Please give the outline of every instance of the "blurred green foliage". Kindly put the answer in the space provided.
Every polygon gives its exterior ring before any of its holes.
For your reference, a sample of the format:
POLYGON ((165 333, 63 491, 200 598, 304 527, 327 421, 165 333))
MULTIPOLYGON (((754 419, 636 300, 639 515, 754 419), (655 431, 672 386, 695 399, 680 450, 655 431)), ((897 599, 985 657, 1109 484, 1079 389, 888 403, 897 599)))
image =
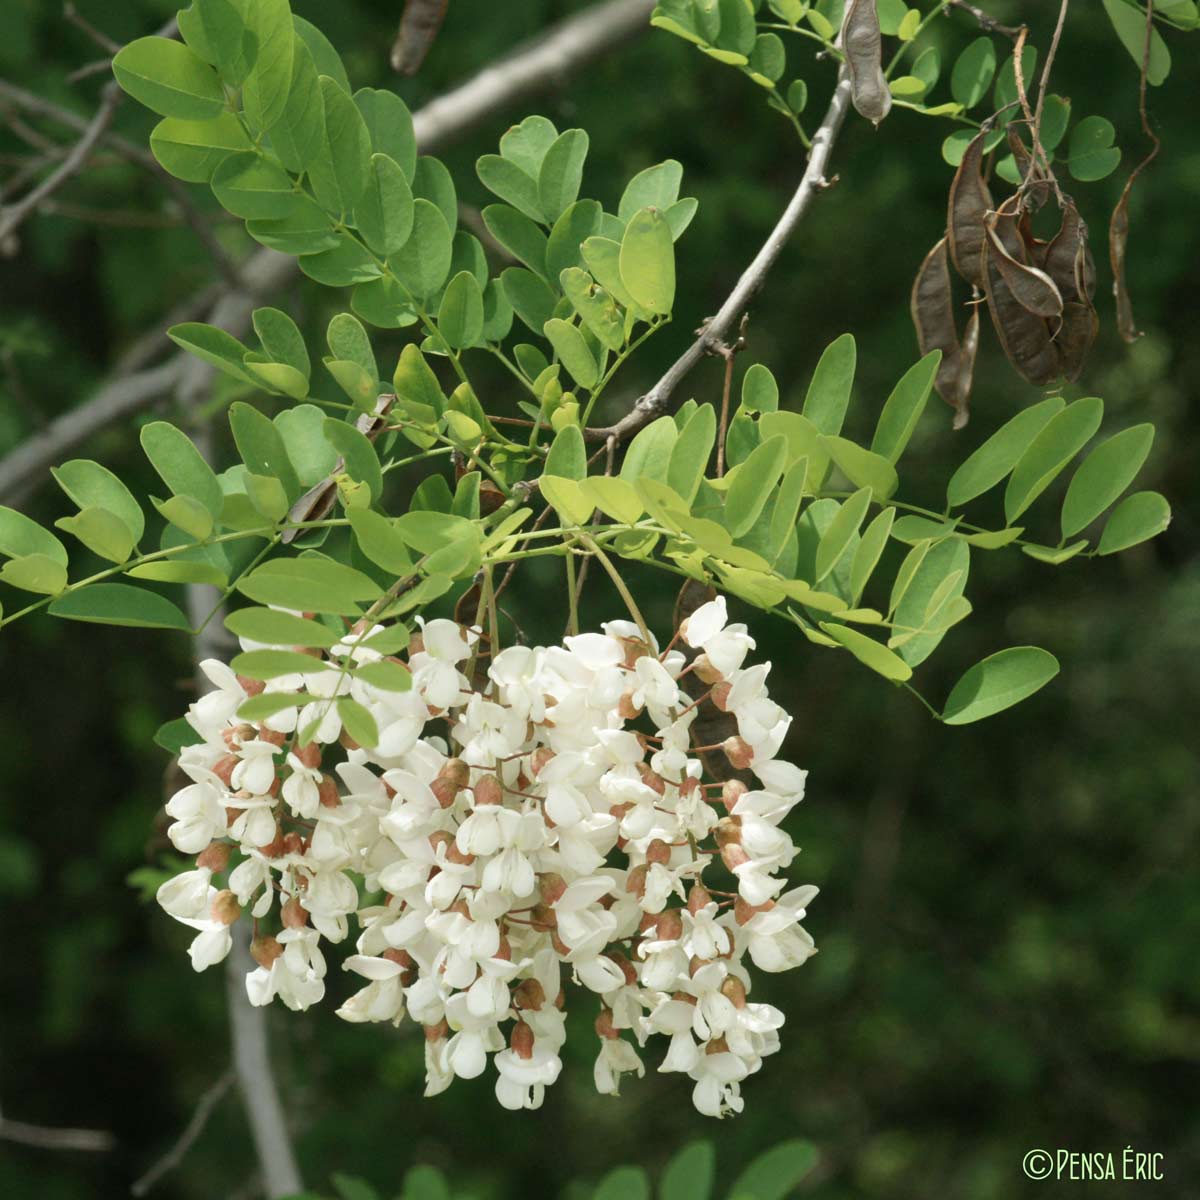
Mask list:
MULTIPOLYGON (((1126 348, 1105 305, 1101 338, 1075 395, 1100 394, 1120 424, 1153 419, 1160 431, 1143 479, 1171 499, 1176 519, 1165 536, 1119 558, 1053 568, 1013 555, 989 556, 972 580, 976 619, 949 637, 930 687, 942 696, 962 669, 998 645, 1036 641, 1063 660, 1063 676, 1032 700, 982 726, 948 730, 864 670, 761 621, 754 629, 794 723, 790 756, 812 771, 792 832, 805 850, 794 874, 823 888, 808 922, 822 952, 801 973, 762 981, 755 995, 785 1009, 784 1047, 746 1087, 747 1114, 713 1131, 677 1078, 649 1075, 612 1101, 591 1090, 593 1042, 582 1013, 566 1049, 567 1069, 537 1114, 501 1111, 485 1078, 421 1100, 421 1043, 413 1030, 358 1029, 339 1022, 329 1006, 273 1023, 278 1070, 307 1178, 316 1186, 338 1170, 393 1195, 414 1163, 443 1168, 458 1195, 491 1198, 582 1196, 614 1165, 634 1162, 654 1175, 691 1138, 717 1137, 719 1195, 758 1153, 790 1137, 811 1140, 821 1157, 801 1192, 822 1199, 1059 1195, 1020 1173, 1028 1148, 1163 1152, 1162 1198, 1194 1196, 1200 1160, 1197 831, 1196 699, 1200 692, 1197 467, 1200 342, 1194 337, 1200 155, 1191 101, 1200 89, 1200 64, 1186 43, 1150 107, 1166 148, 1133 195, 1129 282, 1146 338, 1126 348)), ((125 883, 130 871, 157 864, 167 844, 157 823, 167 762, 150 738, 188 700, 189 647, 182 638, 34 620, 0 642, 0 724, 7 746, 0 790, 0 1100, 9 1119, 112 1129, 115 1152, 75 1156, 0 1142, 4 1194, 70 1200, 120 1196, 175 1138, 227 1061, 222 977, 191 975, 179 932, 125 883)), ((608 401, 616 412, 655 378, 724 295, 774 220, 803 166, 795 136, 752 84, 663 33, 649 33, 527 107, 590 131, 589 181, 610 202, 631 173, 668 156, 680 159, 701 209, 681 248, 678 321, 638 360, 645 375, 608 401)), ((213 277, 207 255, 142 173, 104 153, 21 232, 18 257, 0 264, 0 454, 93 391, 135 339, 213 277)), ((914 269, 945 224, 944 126, 898 108, 879 132, 852 120, 834 154, 838 185, 820 199, 756 305, 739 369, 761 360, 781 379, 783 405, 799 403, 820 348, 849 328, 861 347, 856 409, 865 425, 915 354, 906 301, 914 269)), ((580 4, 563 0, 510 0, 502 8, 459 0, 421 73, 398 83, 386 63, 399 7, 393 0, 295 1, 343 50, 354 84, 397 86, 413 108, 580 4)), ((1054 80, 1076 109, 1111 119, 1128 156, 1121 169, 1080 196, 1097 244, 1140 141, 1131 58, 1089 4, 1072 7, 1054 80)), ((88 115, 99 81, 66 82, 97 50, 53 3, 10 0, 0 7, 0 74, 88 115)), ((947 414, 931 407, 908 454, 934 501, 952 465, 1035 394, 985 342, 969 428, 952 435, 947 414)), ((253 1195, 253 1151, 232 1091, 182 1165, 155 1189, 164 1200, 253 1195)), ((119 42, 157 28, 172 6, 154 0, 90 0, 78 9, 119 42)), ((444 153, 468 204, 485 201, 472 164, 521 113, 504 111, 444 153)), ((516 619, 539 628, 561 596, 560 577, 530 566, 510 595, 516 619)), ((85 452, 132 477, 146 471, 128 427, 99 434, 85 452)), ((329 299, 307 284, 288 295, 287 305, 311 334, 327 323, 329 299)), ((999 20, 1027 19, 1044 46, 1057 5, 994 0, 999 20)), ((937 23, 935 37, 958 48, 978 32, 961 14, 937 23)), ((129 103, 117 114, 120 132, 143 141, 153 119, 129 103)), ((717 363, 698 368, 680 398, 718 394, 717 363)), ((197 190, 219 238, 240 253, 245 239, 197 190)), ((646 617, 665 627, 673 598, 655 577, 646 617)), ((599 579, 585 599, 584 619, 611 616, 611 598, 599 579)), ((806 71, 815 108, 835 69, 825 62, 806 71)), ((29 501, 39 520, 59 515, 48 489, 29 501)), ((4 132, 3 153, 26 149, 4 132)))

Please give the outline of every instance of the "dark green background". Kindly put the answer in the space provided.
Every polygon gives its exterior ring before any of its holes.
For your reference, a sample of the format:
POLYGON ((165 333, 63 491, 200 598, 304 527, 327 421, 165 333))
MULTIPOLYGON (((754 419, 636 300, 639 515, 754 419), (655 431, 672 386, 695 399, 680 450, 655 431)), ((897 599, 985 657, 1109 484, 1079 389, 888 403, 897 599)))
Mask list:
MULTIPOLYGON (((789 825, 804 850, 792 873, 823 888, 807 922, 822 952, 799 972, 764 979, 754 994, 785 1009, 784 1047, 745 1088, 747 1114, 717 1126, 692 1111, 686 1079, 652 1073, 613 1101, 592 1091, 593 1040, 582 1004, 563 1075, 539 1113, 512 1115, 495 1105, 490 1076, 423 1101, 419 1036, 339 1022, 330 1003, 305 1015, 272 1012, 278 1070, 310 1185, 341 1169, 393 1189, 413 1162, 438 1163, 468 1195, 549 1198, 621 1161, 655 1170, 690 1137, 715 1136, 726 1182, 757 1152, 788 1136, 812 1138, 823 1158, 804 1195, 889 1198, 1126 1195, 1133 1185, 1026 1183, 1019 1162, 1028 1148, 1162 1151, 1167 1178, 1147 1194, 1192 1197, 1200 1177, 1196 726, 1199 674, 1195 393, 1200 142, 1195 131, 1198 38, 1170 35, 1177 68, 1150 102, 1166 147, 1133 198, 1130 280, 1146 338, 1127 348, 1114 333, 1103 242, 1107 214, 1139 149, 1135 69, 1093 0, 1077 0, 1068 23, 1054 83, 1081 115, 1109 116, 1126 151, 1121 171, 1101 184, 1075 187, 1100 259, 1101 337, 1076 394, 1104 395, 1112 428, 1152 419, 1160 434, 1138 486, 1164 490, 1176 511, 1167 535, 1120 557, 1049 568, 1013 552, 976 556, 969 592, 976 609, 918 678, 936 700, 967 665, 1003 645, 1037 642, 1060 656, 1064 674, 1030 702, 982 725, 948 730, 869 672, 760 619, 752 622, 779 698, 795 714, 790 753, 811 771, 808 797, 789 825)), ((126 885, 125 876, 160 852, 163 754, 149 742, 155 727, 186 705, 190 647, 182 640, 33 619, 0 637, 0 1100, 9 1118, 112 1129, 120 1142, 113 1155, 71 1156, 0 1143, 0 1192, 56 1200, 119 1196, 174 1138, 227 1060, 221 973, 193 976, 183 952, 186 935, 126 885)), ((752 84, 663 33, 648 34, 528 106, 592 135, 584 190, 613 205, 632 172, 672 155, 701 208, 682 245, 676 322, 636 359, 613 391, 615 408, 649 385, 723 297, 770 227, 803 169, 801 149, 752 84)), ((896 110, 877 134, 853 115, 833 157, 839 184, 818 200, 754 309, 745 359, 769 364, 795 406, 823 345, 848 328, 858 337, 860 366, 850 426, 866 435, 892 383, 916 355, 906 307, 913 270, 942 229, 949 173, 938 153, 950 125, 896 110)), ((26 223, 17 259, 0 264, 0 452, 91 392, 134 338, 212 275, 187 228, 121 228, 57 212, 26 223)), ((454 0, 443 35, 418 79, 396 82, 386 63, 399 5, 389 0, 295 1, 344 51, 353 83, 396 86, 413 108, 578 4, 548 0, 454 0)), ((1010 371, 985 328, 971 426, 956 436, 935 399, 905 460, 910 500, 935 499, 956 462, 1036 393, 1010 371)), ((7 0, 0 8, 0 74, 89 113, 99 81, 68 86, 63 77, 95 50, 60 18, 57 0, 7 0)), ((252 1154, 236 1095, 228 1096, 184 1164, 154 1194, 177 1198, 251 1196, 252 1154)), ((105 155, 57 198, 60 204, 160 219, 171 210, 141 174, 105 155)), ((556 636, 561 577, 528 569, 509 595, 528 628, 556 636)), ((118 41, 151 31, 169 11, 159 2, 92 0, 79 7, 118 41)), ((471 165, 522 112, 504 111, 445 154, 468 204, 486 202, 471 165)), ((107 431, 83 452, 149 485, 131 428, 107 431)), ((284 299, 317 340, 336 300, 307 283, 284 299)), ((810 121, 823 109, 834 70, 798 45, 790 60, 811 84, 810 121)), ((994 2, 998 17, 1027 19, 1044 48, 1057 4, 994 2)), ((667 625, 673 588, 659 574, 639 579, 652 621, 667 625)), ((716 399, 720 368, 704 363, 676 398, 716 399)), ((977 33, 961 14, 935 26, 948 53, 977 33)), ((617 600, 597 573, 584 616, 616 616, 617 600)), ((117 128, 140 141, 152 122, 127 102, 117 128)), ((30 509, 45 520, 67 511, 52 487, 40 490, 30 509)), ((241 253, 238 226, 220 223, 219 234, 241 253)), ((390 363, 399 343, 379 339, 380 361, 390 363)), ((512 405, 505 383, 484 404, 512 405)), ((352 986, 335 968, 333 999, 352 986)), ((1050 535, 1053 505, 1037 506, 1050 535)))

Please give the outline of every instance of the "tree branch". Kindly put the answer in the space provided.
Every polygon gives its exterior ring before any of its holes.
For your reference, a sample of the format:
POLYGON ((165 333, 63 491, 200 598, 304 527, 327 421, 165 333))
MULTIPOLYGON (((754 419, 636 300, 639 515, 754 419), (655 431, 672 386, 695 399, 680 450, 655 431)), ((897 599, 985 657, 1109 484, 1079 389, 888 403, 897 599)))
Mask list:
MULTIPOLYGON (((0 212, 0 254, 15 254, 16 245, 13 235, 22 222, 46 199, 60 189, 85 167, 92 151, 107 134, 117 108, 125 95, 116 80, 112 78, 102 90, 100 104, 95 114, 81 131, 82 136, 57 168, 21 200, 0 212)), ((105 46, 115 45, 79 15, 72 4, 65 5, 64 15, 105 46)), ((161 37, 174 37, 178 31, 176 18, 172 18, 155 33, 161 37)))
POLYGON ((815 195, 829 185, 825 173, 832 149, 844 121, 850 102, 850 82, 848 72, 843 64, 826 114, 813 136, 808 163, 794 195, 763 245, 715 316, 705 323, 696 339, 651 389, 638 400, 632 411, 611 426, 587 428, 584 435, 593 440, 624 439, 665 412, 674 389, 705 355, 720 352, 734 335, 737 327, 795 229, 806 213, 815 195))
MULTIPOLYGON (((570 77, 571 73, 647 26, 653 0, 607 0, 553 27, 545 34, 413 114, 416 137, 422 152, 432 150, 467 131, 502 108, 570 77)), ((188 355, 178 354, 162 365, 115 378, 81 406, 61 416, 0 461, 0 499, 9 504, 18 503, 44 479, 48 466, 113 422, 145 410, 174 389, 188 355)), ((280 290, 299 276, 295 260, 266 249, 255 252, 240 268, 245 287, 257 296, 280 290)), ((243 291, 230 288, 207 319, 239 336, 248 329, 254 304, 243 291)), ((0 95, 27 109, 76 128, 87 123, 45 100, 0 80, 0 95)), ((147 153, 111 134, 106 140, 121 152, 147 153)))
POLYGON ((56 169, 20 200, 0 211, 0 254, 15 253, 16 243, 13 235, 22 222, 45 200, 57 191, 84 168, 92 151, 107 131, 124 94, 113 80, 103 90, 101 104, 82 136, 56 169))
POLYGON ((111 1150, 116 1143, 111 1133, 100 1130, 49 1127, 16 1121, 0 1117, 0 1141, 7 1141, 43 1149, 66 1151, 101 1152, 111 1150))
POLYGON ((188 1123, 176 1141, 131 1187, 131 1193, 136 1197, 145 1196, 165 1174, 177 1167, 201 1135, 212 1112, 236 1080, 235 1071, 230 1067, 201 1096, 188 1123))

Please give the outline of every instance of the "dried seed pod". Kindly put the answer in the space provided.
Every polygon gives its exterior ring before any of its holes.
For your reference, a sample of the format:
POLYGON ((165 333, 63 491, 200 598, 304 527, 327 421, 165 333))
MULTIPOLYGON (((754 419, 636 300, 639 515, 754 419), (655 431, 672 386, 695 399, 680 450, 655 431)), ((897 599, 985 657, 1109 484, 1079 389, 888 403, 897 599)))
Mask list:
POLYGON ((1050 274, 1026 262, 1026 249, 1019 230, 1015 202, 1011 199, 986 221, 988 240, 988 260, 1000 274, 1012 295, 1024 308, 1043 318, 1061 318, 1064 299, 1050 274))
POLYGON ((1006 135, 1007 143, 1013 156, 1016 170, 1020 180, 1020 194, 1028 210, 1037 211, 1044 205, 1051 193, 1051 183, 1027 146, 1014 125, 1009 125, 1006 135))
POLYGON ((851 98, 856 111, 877 126, 888 114, 892 105, 892 99, 887 80, 883 73, 881 35, 876 0, 852 0, 846 14, 842 34, 842 44, 851 84, 851 98))
POLYGON ((1013 295, 990 253, 991 238, 984 247, 983 267, 986 280, 985 291, 992 320, 1003 349, 1010 362, 1025 379, 1041 387, 1056 378, 1059 372, 1058 353, 1052 341, 1046 321, 1022 305, 1013 295))
POLYGON ((952 297, 947 255, 947 239, 944 235, 925 256, 915 280, 911 295, 910 310, 922 355, 936 349, 941 350, 943 356, 938 375, 938 390, 941 395, 941 378, 948 361, 959 349, 958 335, 952 309, 952 297))
POLYGON ((978 303, 972 305, 962 342, 961 350, 957 357, 955 375, 952 392, 947 398, 956 411, 952 426, 956 430, 965 427, 969 418, 969 401, 972 389, 975 364, 979 342, 980 317, 978 303))
POLYGON ((1045 267, 1060 289, 1065 301, 1061 324, 1054 337, 1062 373, 1072 383, 1078 378, 1098 331, 1098 318, 1092 301, 1095 285, 1095 270, 1088 243, 1088 231, 1073 201, 1068 198, 1064 204, 1060 229, 1048 246, 1045 257, 1045 267))
POLYGON ((1073 300, 1065 302, 1061 325, 1054 340, 1059 355, 1061 372, 1068 381, 1075 382, 1080 376, 1085 360, 1098 333, 1099 321, 1095 308, 1090 301, 1073 300))
MULTIPOLYGON (((942 355, 934 385, 940 397, 955 410, 954 427, 961 428, 967 422, 967 403, 973 371, 974 349, 966 375, 966 388, 962 387, 962 371, 964 347, 960 345, 954 314, 947 248, 947 237, 942 237, 924 258, 915 280, 911 295, 910 310, 921 353, 926 354, 935 349, 940 350, 942 355)), ((977 342, 977 309, 973 315, 977 342)))
POLYGON ((1130 344, 1142 336, 1134 318, 1126 278, 1126 254, 1129 231, 1128 202, 1132 186, 1137 175, 1136 171, 1130 177, 1113 212, 1109 228, 1109 249, 1110 263, 1113 275, 1113 293, 1115 299, 1118 331, 1123 339, 1130 344))
POLYGON ((1042 264, 1043 268, 1056 283, 1065 300, 1094 296, 1095 277, 1094 266, 1088 245, 1088 230, 1073 201, 1067 198, 1063 207, 1060 229, 1047 245, 1042 264))
POLYGON ((948 206, 948 245, 955 267, 966 281, 977 287, 984 287, 984 276, 981 261, 983 246, 986 237, 985 224, 986 217, 993 207, 992 195, 982 177, 981 166, 986 131, 982 131, 968 144, 950 187, 948 206))

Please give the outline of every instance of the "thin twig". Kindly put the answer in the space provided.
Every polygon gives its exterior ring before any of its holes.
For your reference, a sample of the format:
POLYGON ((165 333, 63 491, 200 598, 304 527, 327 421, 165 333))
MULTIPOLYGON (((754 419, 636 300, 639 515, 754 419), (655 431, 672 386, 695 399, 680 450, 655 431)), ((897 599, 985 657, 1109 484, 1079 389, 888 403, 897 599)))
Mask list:
POLYGON ((123 97, 120 87, 114 81, 104 88, 101 104, 86 131, 60 165, 38 185, 17 202, 0 212, 0 253, 10 253, 15 250, 13 235, 22 222, 44 201, 83 169, 93 149, 106 132, 123 97))
POLYGON ((115 1144, 114 1136, 107 1131, 76 1128, 60 1128, 41 1126, 0 1117, 0 1141, 7 1141, 37 1148, 62 1151, 102 1152, 111 1150, 115 1144))
POLYGON ((1113 291, 1116 302, 1119 333, 1126 342, 1133 342, 1141 336, 1134 319, 1125 276, 1128 229, 1128 202, 1137 179, 1161 152, 1161 141, 1149 123, 1147 104, 1147 87, 1153 29, 1154 0, 1147 0, 1145 32, 1139 84, 1139 115, 1142 131, 1151 143, 1151 150, 1131 171, 1110 219, 1109 232, 1109 246, 1110 262, 1113 274, 1113 291))
POLYGON ((74 3, 66 2, 63 7, 63 14, 64 18, 81 30, 97 45, 111 57, 116 55, 121 49, 120 45, 93 25, 79 13, 74 3))
MULTIPOLYGON (((114 78, 102 90, 98 110, 81 130, 81 137, 56 170, 19 201, 0 212, 0 254, 13 254, 17 250, 13 235, 22 222, 46 199, 67 183, 85 167, 94 148, 107 135, 115 113, 125 94, 114 78)), ((64 13, 107 47, 116 45, 97 31, 75 12, 72 4, 65 5, 64 13)), ((172 18, 157 31, 155 36, 174 37, 178 31, 176 18, 172 18)), ((4 92, 12 100, 21 90, 5 85, 4 92)), ((156 170, 160 170, 152 156, 145 154, 156 170)), ((123 138, 119 143, 130 146, 123 138)))
POLYGON ((585 436, 593 440, 624 439, 666 411, 671 395, 680 382, 705 355, 714 352, 731 337, 795 229, 807 212, 814 197, 830 184, 825 175, 831 152, 848 110, 851 90, 848 70, 842 65, 826 115, 814 134, 808 162, 798 187, 776 225, 715 316, 704 325, 697 338, 652 388, 639 399, 631 411, 612 426, 585 429, 585 436))
POLYGON ((163 1176, 179 1165, 203 1132, 210 1116, 237 1078, 233 1068, 229 1068, 201 1096, 188 1123, 170 1149, 163 1155, 131 1186, 131 1193, 138 1197, 146 1195, 163 1176))
POLYGON ((716 474, 717 478, 723 477, 725 468, 725 458, 733 375, 736 356, 745 346, 745 327, 748 317, 744 314, 738 336, 732 345, 720 347, 719 352, 725 361, 725 366, 719 424, 717 438, 717 451, 716 474))
MULTIPOLYGON (((1058 17, 1041 75, 1036 105, 1031 126, 1032 148, 1029 167, 1022 185, 1023 189, 1031 185, 1040 158, 1043 170, 1052 183, 1061 203, 1061 193, 1050 164, 1049 156, 1042 145, 1040 137, 1044 104, 1055 58, 1057 53, 1070 0, 1061 0, 1058 17)), ((1017 78, 1022 76, 1021 63, 1014 58, 1014 73, 1017 78)))
POLYGON ((1002 24, 989 14, 966 0, 948 0, 949 6, 965 12, 972 16, 984 31, 997 33, 1015 40, 1024 26, 1010 26, 1002 24))

